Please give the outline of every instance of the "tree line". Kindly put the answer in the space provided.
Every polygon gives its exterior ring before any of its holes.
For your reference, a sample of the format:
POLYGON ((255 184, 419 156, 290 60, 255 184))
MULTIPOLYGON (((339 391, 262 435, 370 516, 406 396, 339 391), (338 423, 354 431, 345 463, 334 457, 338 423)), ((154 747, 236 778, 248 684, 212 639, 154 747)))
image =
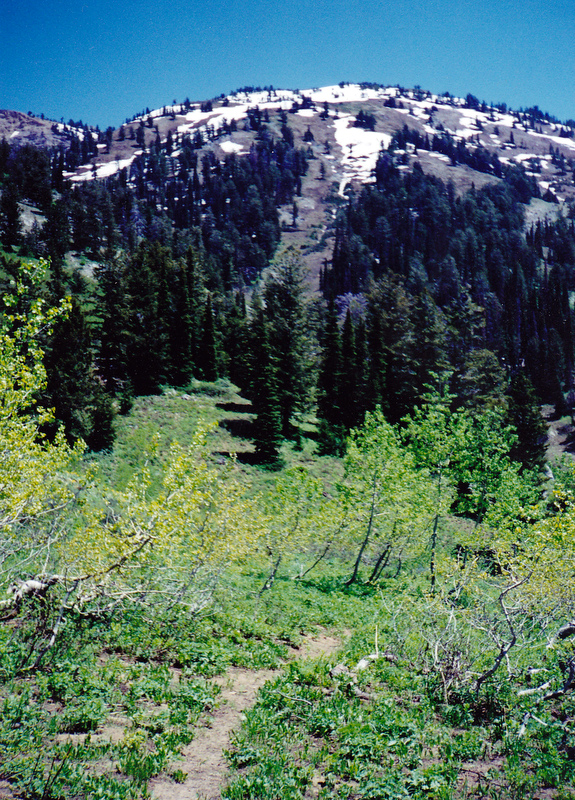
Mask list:
MULTIPOLYGON (((365 187, 349 204, 338 220, 332 261, 322 272, 321 284, 325 299, 345 305, 347 296, 362 295, 365 311, 356 322, 360 349, 365 348, 366 374, 381 375, 380 363, 385 365, 385 397, 379 396, 393 418, 408 412, 434 373, 441 373, 448 365, 459 384, 457 396, 465 398, 464 375, 479 352, 492 354, 489 360, 501 367, 508 381, 521 371, 531 381, 541 402, 554 403, 561 414, 573 387, 573 322, 569 296, 574 287, 575 229, 572 217, 534 225, 525 235, 522 195, 513 179, 456 196, 453 187, 422 173, 416 164, 412 172, 401 175, 388 152, 377 161, 375 186, 365 187)), ((378 392, 371 377, 372 395, 378 392)))
MULTIPOLYGON (((83 438, 95 449, 112 445, 114 409, 127 411, 134 395, 159 391, 163 385, 185 386, 193 377, 208 381, 227 376, 252 400, 255 412, 254 441, 262 461, 276 460, 282 439, 300 439, 299 415, 316 409, 320 452, 342 454, 347 434, 378 406, 394 425, 413 411, 431 386, 448 386, 454 409, 496 405, 511 418, 517 384, 524 382, 524 409, 548 401, 564 412, 573 392, 573 331, 569 293, 574 289, 575 236, 572 218, 536 224, 525 234, 522 202, 535 193, 533 181, 520 169, 506 170, 501 181, 458 197, 453 187, 423 173, 416 163, 410 172, 399 171, 395 151, 403 134, 378 158, 374 183, 352 197, 337 217, 333 253, 321 276, 322 301, 306 293, 299 256, 294 251, 277 256, 261 285, 256 281, 275 254, 280 237, 279 210, 299 193, 310 152, 294 142, 293 133, 284 121, 280 138, 254 110, 247 123, 258 133, 248 154, 217 157, 187 135, 161 143, 158 136, 127 169, 104 181, 86 181, 52 194, 55 159, 38 150, 38 159, 4 145, 0 232, 5 250, 50 256, 52 269, 41 290, 50 298, 74 295, 72 311, 46 342, 47 404, 54 407, 71 440, 83 438), (37 202, 38 187, 44 185, 46 222, 23 238, 18 214, 10 216, 7 200, 14 184, 26 199, 37 202), (6 165, 30 157, 45 180, 29 190, 6 165), (68 271, 63 260, 71 248, 98 263, 92 275, 68 271)), ((530 411, 531 429, 521 434, 524 448, 535 447, 536 455, 515 454, 534 465, 542 462, 541 428, 530 411)), ((9 258, 2 259, 3 279, 9 284, 19 267, 9 258)))

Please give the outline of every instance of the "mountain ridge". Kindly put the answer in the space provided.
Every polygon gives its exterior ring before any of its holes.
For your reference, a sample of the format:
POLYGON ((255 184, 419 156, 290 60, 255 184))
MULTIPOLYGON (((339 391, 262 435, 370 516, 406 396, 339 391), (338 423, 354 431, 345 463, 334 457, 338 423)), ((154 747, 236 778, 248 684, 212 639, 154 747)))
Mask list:
MULTIPOLYGON (((393 134, 404 127, 428 136, 447 134, 473 148, 479 146, 498 155, 504 163, 527 163, 544 192, 549 190, 559 202, 574 197, 573 179, 547 164, 554 158, 572 160, 575 156, 575 128, 543 113, 537 108, 515 111, 504 105, 488 106, 470 95, 465 99, 449 95, 435 95, 418 88, 404 89, 394 86, 343 83, 309 90, 255 89, 251 91, 240 90, 214 100, 167 105, 133 117, 115 129, 109 128, 105 133, 71 121, 68 125, 12 111, 0 111, 0 138, 35 144, 41 132, 47 146, 65 146, 70 133, 92 136, 98 139, 99 154, 65 175, 73 181, 106 177, 132 164, 140 150, 126 132, 143 123, 147 126, 144 136, 146 147, 158 135, 164 144, 169 134, 181 136, 201 132, 210 142, 220 142, 221 152, 247 152, 246 142, 238 142, 238 122, 245 128, 250 109, 260 109, 269 114, 287 112, 305 119, 309 127, 316 126, 318 115, 330 123, 340 149, 344 182, 369 182, 380 148, 389 145, 393 134), (373 128, 355 126, 352 118, 366 109, 368 117, 375 117, 373 128), (235 122, 235 131, 228 130, 235 122)), ((449 157, 430 149, 425 157, 416 148, 415 157, 424 162, 431 173, 443 178, 445 173, 438 161, 449 162, 449 157)), ((466 183, 460 173, 458 180, 466 183)))
POLYGON ((211 152, 219 161, 229 155, 248 156, 259 135, 294 138, 311 156, 294 206, 280 207, 282 244, 302 247, 312 283, 316 285, 322 266, 330 258, 336 207, 362 186, 373 182, 377 158, 386 150, 401 172, 418 166, 425 173, 452 184, 457 195, 501 180, 504 171, 516 167, 537 184, 539 196, 527 205, 526 220, 555 219, 560 209, 575 199, 575 130, 535 108, 513 112, 503 104, 491 107, 469 94, 465 99, 394 86, 346 83, 307 90, 287 90, 248 87, 210 101, 178 103, 138 114, 115 130, 98 131, 71 121, 67 125, 13 112, 0 112, 0 132, 9 142, 63 148, 83 146, 85 163, 63 172, 63 177, 74 184, 97 179, 103 181, 122 172, 128 184, 134 184, 140 171, 137 164, 144 151, 154 147, 163 153, 168 174, 178 174, 184 139, 190 143, 200 159, 211 152))
MULTIPOLYGON (((560 202, 575 196, 575 192, 566 188, 574 182, 554 180, 561 171, 551 169, 547 163, 553 158, 550 148, 558 152, 556 157, 575 158, 575 130, 553 121, 529 119, 525 113, 486 107, 470 95, 468 101, 458 98, 434 95, 418 90, 401 90, 396 87, 364 88, 359 84, 345 84, 300 91, 274 90, 239 92, 217 100, 197 104, 168 106, 137 117, 114 131, 116 140, 122 130, 144 121, 152 120, 151 134, 145 138, 147 146, 158 131, 163 142, 169 133, 190 134, 200 131, 214 141, 235 142, 237 131, 228 131, 225 126, 246 122, 250 109, 258 108, 269 114, 285 112, 304 120, 309 127, 315 126, 322 112, 340 148, 344 181, 351 183, 364 183, 370 180, 379 150, 390 143, 393 134, 404 126, 430 136, 448 133, 471 148, 477 145, 503 155, 503 162, 521 163, 539 159, 541 164, 527 165, 546 171, 538 181, 544 192, 550 190, 560 202), (373 130, 353 126, 352 117, 367 107, 368 115, 376 117, 373 130), (470 107, 469 100, 479 107, 470 107)), ((117 161, 117 147, 112 146, 109 153, 96 160, 99 177, 107 177, 110 162, 117 161)), ((423 159, 431 173, 444 179, 446 171, 437 162, 448 158, 439 153, 423 159)), ((477 188, 477 175, 467 181, 459 174, 462 192, 474 182, 477 188)), ((68 176, 79 181, 90 173, 86 168, 68 176)), ((128 157, 133 160, 137 151, 128 157)))

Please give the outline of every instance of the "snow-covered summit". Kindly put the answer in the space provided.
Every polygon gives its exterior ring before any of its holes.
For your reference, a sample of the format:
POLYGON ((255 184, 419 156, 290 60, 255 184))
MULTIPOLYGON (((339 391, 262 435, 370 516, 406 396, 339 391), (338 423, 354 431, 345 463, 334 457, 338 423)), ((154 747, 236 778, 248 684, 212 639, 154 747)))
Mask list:
MULTIPOLYGON (((200 155, 212 150, 218 158, 246 155, 264 127, 272 137, 281 138, 291 129, 296 146, 310 146, 340 191, 371 180, 379 152, 394 143, 394 158, 401 169, 410 169, 418 161, 422 169, 452 183, 460 190, 498 180, 502 170, 512 165, 522 166, 547 198, 561 202, 575 197, 573 173, 575 164, 575 131, 534 111, 520 112, 484 104, 469 95, 466 99, 432 94, 417 87, 411 89, 373 84, 342 84, 293 90, 272 89, 242 90, 202 103, 170 104, 135 117, 113 133, 110 143, 98 145, 98 155, 66 176, 73 181, 105 179, 125 169, 129 175, 143 149, 159 145, 172 162, 180 157, 182 144, 187 137, 200 155)), ((12 128, 4 124, 3 135, 13 141, 26 140, 15 121, 12 128)), ((65 137, 65 126, 51 124, 51 135, 65 137)))

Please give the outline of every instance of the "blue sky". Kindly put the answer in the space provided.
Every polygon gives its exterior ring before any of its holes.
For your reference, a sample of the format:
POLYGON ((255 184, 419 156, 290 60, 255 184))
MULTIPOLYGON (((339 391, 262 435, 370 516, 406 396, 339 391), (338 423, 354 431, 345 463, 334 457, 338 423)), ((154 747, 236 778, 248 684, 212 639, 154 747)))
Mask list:
POLYGON ((575 3, 571 0, 474 0, 385 0, 354 3, 337 0, 275 0, 119 0, 0 0, 0 107, 45 114, 48 118, 80 120, 103 128, 118 125, 147 106, 151 108, 187 98, 200 101, 245 85, 271 85, 284 88, 309 88, 343 81, 371 81, 463 95, 469 92, 488 102, 505 102, 514 108, 536 105, 562 119, 575 119, 575 3))

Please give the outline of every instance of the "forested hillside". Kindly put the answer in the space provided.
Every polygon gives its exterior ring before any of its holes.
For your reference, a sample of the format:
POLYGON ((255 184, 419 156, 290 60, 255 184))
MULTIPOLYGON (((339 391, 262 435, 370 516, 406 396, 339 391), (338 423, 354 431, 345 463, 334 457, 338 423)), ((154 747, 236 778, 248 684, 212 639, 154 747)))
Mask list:
POLYGON ((65 145, 39 150, 26 143, 26 126, 3 142, 0 157, 2 192, 0 219, 6 281, 16 272, 18 255, 50 258, 50 277, 42 292, 53 298, 73 294, 75 311, 47 346, 48 388, 43 401, 54 408, 71 441, 81 437, 97 450, 113 442, 113 414, 128 408, 132 397, 200 378, 230 377, 258 407, 255 436, 262 459, 275 458, 279 441, 302 435, 297 416, 318 406, 322 452, 341 452, 346 432, 379 404, 393 423, 411 411, 430 385, 447 385, 459 404, 472 405, 488 396, 505 409, 512 383, 520 375, 534 386, 534 398, 563 412, 572 404, 573 340, 570 297, 575 249, 571 206, 573 129, 532 108, 518 113, 486 105, 469 95, 464 102, 415 90, 345 85, 306 94, 247 88, 227 98, 148 111, 105 133, 74 123, 53 125, 53 133, 67 138, 65 145), (295 248, 280 257, 275 269, 266 267, 283 246, 295 248), (310 300, 319 288, 327 303, 310 300))
POLYGON ((229 743, 221 797, 247 799, 572 797, 573 771, 573 487, 571 464, 549 463, 542 404, 567 432, 575 405, 573 307, 575 274, 574 127, 534 108, 520 111, 398 87, 344 84, 304 93, 252 87, 199 104, 187 101, 131 117, 116 131, 3 114, 0 147, 0 385, 0 704, 0 798, 167 798, 179 785, 193 797, 188 771, 199 726, 217 722, 218 695, 231 669, 277 669, 229 743), (319 629, 340 647, 316 661, 296 649, 319 629))

